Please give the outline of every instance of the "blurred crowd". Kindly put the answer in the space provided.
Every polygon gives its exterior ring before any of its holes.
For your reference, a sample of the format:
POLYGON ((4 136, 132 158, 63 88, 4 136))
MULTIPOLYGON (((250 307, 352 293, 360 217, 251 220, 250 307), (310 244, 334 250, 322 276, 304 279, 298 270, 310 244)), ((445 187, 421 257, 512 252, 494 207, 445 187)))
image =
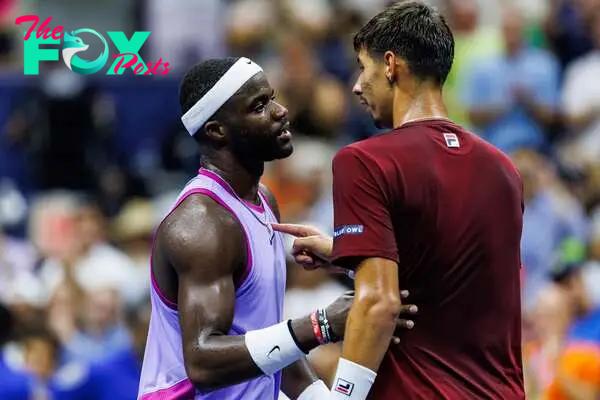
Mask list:
MULTIPOLYGON (((179 190, 198 168, 199 153, 179 122, 177 84, 187 66, 202 58, 231 55, 251 57, 264 67, 281 103, 288 107, 295 137, 294 156, 268 165, 263 179, 278 199, 283 221, 308 223, 332 232, 331 159, 341 146, 379 133, 349 90, 357 74, 351 34, 388 2, 384 0, 177 0, 126 1, 110 5, 113 30, 151 30, 151 38, 141 54, 151 62, 161 57, 175 67, 169 75, 143 80, 129 75, 91 78, 75 74, 59 62, 42 63, 39 77, 23 79, 22 28, 13 26, 16 16, 49 11, 57 24, 80 28, 79 15, 95 15, 97 26, 84 26, 103 32, 101 4, 86 2, 77 13, 58 0, 31 1, 1 0, 0 5, 0 375, 0 399, 134 399, 149 315, 149 262, 153 231, 179 190)), ((524 359, 528 399, 593 399, 600 394, 600 0, 524 0, 512 3, 500 0, 432 0, 446 15, 456 38, 456 57, 445 91, 451 117, 512 156, 523 177, 526 206, 522 244, 523 281, 524 359)), ((352 284, 321 271, 305 272, 290 260, 285 314, 290 317, 300 316, 335 299, 352 284)), ((330 384, 341 347, 331 344, 311 352, 310 359, 319 375, 330 384)))

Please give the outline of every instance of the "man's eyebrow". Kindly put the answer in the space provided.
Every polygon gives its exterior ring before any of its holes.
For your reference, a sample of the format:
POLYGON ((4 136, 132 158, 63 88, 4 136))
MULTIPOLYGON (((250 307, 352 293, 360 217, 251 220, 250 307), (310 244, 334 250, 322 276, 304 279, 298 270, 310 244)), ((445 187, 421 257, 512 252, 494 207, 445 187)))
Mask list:
POLYGON ((268 94, 267 91, 263 89, 263 90, 258 91, 260 92, 250 97, 248 103, 250 106, 257 102, 257 101, 266 99, 272 97, 272 96, 274 92, 274 88, 273 90, 272 88, 268 94))

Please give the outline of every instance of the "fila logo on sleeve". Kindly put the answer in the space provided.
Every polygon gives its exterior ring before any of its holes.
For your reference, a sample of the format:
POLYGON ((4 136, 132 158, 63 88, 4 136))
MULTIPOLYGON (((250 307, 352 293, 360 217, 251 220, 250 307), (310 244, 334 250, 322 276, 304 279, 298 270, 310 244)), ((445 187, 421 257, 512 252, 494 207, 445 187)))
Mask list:
POLYGON ((343 394, 347 396, 351 396, 354 386, 354 384, 341 378, 338 378, 335 385, 335 391, 343 394))
POLYGON ((460 148, 460 143, 458 138, 456 134, 450 133, 445 133, 443 134, 447 147, 452 148, 460 148))

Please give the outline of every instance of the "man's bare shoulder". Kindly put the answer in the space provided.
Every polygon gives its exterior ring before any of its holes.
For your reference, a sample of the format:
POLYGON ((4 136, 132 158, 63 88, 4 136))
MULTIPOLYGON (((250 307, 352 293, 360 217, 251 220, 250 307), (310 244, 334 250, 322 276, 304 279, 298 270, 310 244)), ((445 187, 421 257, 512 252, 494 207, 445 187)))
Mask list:
POLYGON ((189 260, 197 257, 212 258, 224 253, 239 254, 243 244, 243 229, 235 216, 208 196, 197 194, 192 194, 183 201, 165 219, 159 228, 157 238, 160 245, 171 262, 176 267, 189 264, 189 260))

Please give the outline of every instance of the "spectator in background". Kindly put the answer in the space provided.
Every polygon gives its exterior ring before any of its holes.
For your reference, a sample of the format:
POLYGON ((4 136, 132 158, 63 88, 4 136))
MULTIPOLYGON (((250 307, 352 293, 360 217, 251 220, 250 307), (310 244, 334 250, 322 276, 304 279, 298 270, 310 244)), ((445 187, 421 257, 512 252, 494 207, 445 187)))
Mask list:
POLYGON ((131 260, 121 251, 110 245, 106 240, 104 216, 90 199, 66 192, 51 194, 41 198, 33 207, 32 232, 38 246, 46 258, 39 268, 39 275, 48 289, 49 298, 61 283, 66 281, 75 285, 85 285, 94 280, 94 271, 101 271, 105 274, 110 274, 118 285, 121 296, 129 304, 136 304, 143 295, 138 286, 130 284, 136 280, 135 268, 131 260))
POLYGON ((94 396, 84 397, 78 393, 88 385, 88 370, 85 366, 78 363, 60 364, 60 343, 49 331, 38 325, 32 325, 22 332, 16 339, 5 346, 2 352, 4 367, 2 383, 4 383, 4 377, 8 374, 8 385, 10 389, 0 387, 1 398, 6 400, 39 399, 48 399, 65 394, 65 398, 74 400, 85 399, 94 400, 98 398, 94 396))
POLYGON ((559 89, 559 67, 552 55, 542 50, 525 47, 523 36, 523 19, 515 10, 505 9, 503 16, 503 34, 506 54, 474 65, 465 94, 471 121, 483 138, 507 153, 523 148, 545 149, 547 142, 545 130, 555 119, 559 89))
POLYGON ((541 290, 531 314, 530 325, 526 331, 524 336, 523 359, 527 398, 532 400, 539 399, 553 381, 558 357, 562 348, 564 337, 573 318, 566 291, 554 284, 549 284, 541 290))
POLYGON ((152 238, 154 229, 157 222, 157 214, 151 201, 139 198, 133 198, 125 204, 121 211, 113 221, 111 231, 113 240, 119 247, 132 261, 135 268, 136 280, 130 282, 130 291, 135 294, 135 305, 140 306, 149 301, 150 279, 150 267, 152 238))
POLYGON ((223 22, 223 17, 226 10, 223 0, 214 0, 206 2, 199 2, 195 0, 182 0, 175 2, 170 2, 162 0, 146 0, 144 5, 145 17, 144 30, 153 32, 148 39, 150 59, 155 61, 162 57, 163 62, 167 61, 173 70, 170 74, 186 70, 188 65, 199 59, 223 57, 226 51, 223 41, 223 33, 225 29, 223 22), (175 30, 173 21, 177 21, 175 30))
MULTIPOLYGON (((524 188, 524 196, 525 208, 521 250, 523 266, 525 270, 524 305, 525 316, 530 311, 535 303, 540 292, 550 281, 550 272, 565 255, 561 253, 563 249, 570 252, 572 248, 582 248, 586 242, 587 236, 587 222, 582 207, 571 197, 563 193, 558 183, 553 176, 547 161, 539 154, 526 150, 521 150, 514 155, 513 159, 522 177, 524 188)), ((576 258, 578 254, 568 257, 576 258)))
POLYGON ((20 400, 29 398, 30 392, 28 379, 26 375, 14 370, 11 366, 11 362, 7 357, 7 346, 12 338, 13 328, 15 324, 15 320, 9 309, 0 304, 0 327, 3 327, 0 331, 0 398, 4 400, 20 400))
POLYGON ((125 325, 124 317, 117 288, 119 283, 113 281, 111 275, 103 276, 102 270, 96 270, 93 274, 94 276, 87 279, 83 285, 84 293, 78 314, 79 320, 78 328, 65 344, 69 359, 84 361, 91 364, 104 364, 124 353, 133 353, 133 343, 132 338, 125 325))
POLYGON ((231 3, 226 11, 225 20, 226 31, 225 34, 225 40, 228 46, 230 55, 243 55, 261 63, 262 60, 260 56, 267 45, 267 36, 269 32, 270 24, 276 18, 276 7, 268 0, 239 0, 231 3))
POLYGON ((476 0, 444 0, 448 22, 452 28, 455 40, 455 53, 453 65, 444 87, 444 93, 450 119, 466 127, 470 126, 468 111, 468 103, 465 103, 463 96, 471 76, 471 68, 480 61, 501 54, 502 42, 500 32, 493 26, 480 24, 480 11, 476 0))
POLYGON ((563 69, 567 66, 574 60, 588 53, 593 47, 593 45, 589 31, 592 24, 590 18, 598 4, 598 0, 550 0, 551 8, 545 22, 545 30, 551 46, 559 60, 563 69))
POLYGON ((16 286, 16 282, 22 274, 32 274, 37 259, 37 255, 34 248, 29 242, 6 235, 2 229, 2 222, 0 218, 0 302, 4 302, 9 301, 16 286))
POLYGON ((120 385, 125 382, 115 372, 108 369, 91 366, 78 360, 69 360, 64 362, 60 359, 61 349, 60 341, 44 327, 34 326, 30 327, 15 340, 4 347, 0 364, 0 395, 3 400, 43 399, 64 400, 123 400, 135 398, 136 388, 127 387, 128 393, 125 393, 120 385))
MULTIPOLYGON (((120 318, 113 318, 108 307, 97 302, 92 293, 92 298, 87 298, 80 293, 74 292, 72 287, 61 285, 55 293, 47 309, 46 320, 48 328, 57 335, 62 344, 63 358, 67 361, 80 361, 87 360, 96 375, 100 375, 100 379, 110 379, 113 385, 110 389, 107 399, 134 399, 137 392, 140 371, 139 352, 129 346, 129 334, 124 332, 121 326, 112 322, 120 318), (93 353, 79 358, 78 352, 89 348, 93 353), (105 353, 98 356, 98 344, 106 344, 105 353), (92 337, 88 337, 91 332, 98 333, 92 337), (91 315, 84 315, 87 311, 91 315), (82 306, 89 309, 81 309, 82 306)), ((103 291, 96 291, 97 299, 102 301, 103 291)), ((137 348, 143 349, 144 343, 136 344, 137 348)))
POLYGON ((575 60, 566 70, 562 98, 566 121, 572 137, 572 142, 567 145, 563 154, 563 160, 568 163, 586 167, 592 163, 599 163, 600 157, 600 19, 600 8, 592 11, 592 34, 595 46, 593 51, 575 60))
POLYGON ((289 110, 293 133, 318 138, 329 138, 334 137, 340 133, 344 120, 346 108, 346 96, 343 88, 336 79, 322 72, 316 55, 310 46, 299 33, 290 33, 284 41, 281 47, 282 52, 280 57, 282 68, 280 79, 277 85, 277 95, 289 110))
POLYGON ((564 270, 557 273, 555 278, 567 293, 569 304, 572 308, 575 318, 567 333, 566 341, 558 358, 555 377, 544 398, 551 400, 560 399, 596 399, 600 393, 600 265, 596 263, 586 263, 582 265, 565 266, 564 270))
POLYGON ((600 262, 600 206, 594 212, 591 217, 590 242, 589 255, 591 260, 598 262, 600 262))
POLYGON ((44 319, 43 314, 48 300, 47 295, 47 291, 42 282, 32 273, 25 273, 19 275, 16 280, 12 282, 10 294, 5 300, 5 304, 10 310, 15 320, 15 334, 20 334, 20 331, 25 327, 35 324, 44 319))
POLYGON ((294 142, 294 156, 267 164, 263 180, 268 186, 278 201, 282 221, 295 221, 310 218, 323 226, 334 226, 324 222, 332 220, 332 202, 331 197, 327 197, 331 189, 331 170, 330 161, 335 153, 335 148, 325 141, 311 140, 296 138, 294 142), (317 206, 320 210, 312 208, 317 206))

